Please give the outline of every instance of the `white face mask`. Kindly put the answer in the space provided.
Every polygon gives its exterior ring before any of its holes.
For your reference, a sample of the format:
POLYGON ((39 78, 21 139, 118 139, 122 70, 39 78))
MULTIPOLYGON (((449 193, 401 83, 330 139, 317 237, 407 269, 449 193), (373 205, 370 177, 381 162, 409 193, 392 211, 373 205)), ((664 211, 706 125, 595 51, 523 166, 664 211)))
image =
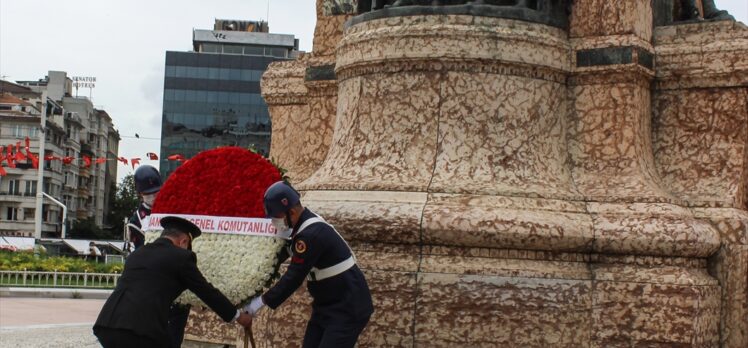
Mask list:
POLYGON ((271 220, 273 225, 279 233, 285 232, 286 231, 290 229, 290 228, 286 222, 286 218, 272 218, 271 220))
POLYGON ((153 194, 143 195, 143 202, 147 205, 152 207, 157 195, 157 193, 155 193, 153 194))

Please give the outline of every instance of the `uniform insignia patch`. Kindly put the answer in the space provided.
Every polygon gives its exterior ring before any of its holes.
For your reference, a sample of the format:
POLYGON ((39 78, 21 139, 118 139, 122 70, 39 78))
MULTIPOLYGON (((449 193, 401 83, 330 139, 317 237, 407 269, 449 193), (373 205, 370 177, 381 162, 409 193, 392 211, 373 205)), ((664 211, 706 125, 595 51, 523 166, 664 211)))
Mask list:
POLYGON ((305 242, 302 240, 298 240, 295 244, 295 250, 298 254, 302 254, 307 250, 307 246, 305 242))

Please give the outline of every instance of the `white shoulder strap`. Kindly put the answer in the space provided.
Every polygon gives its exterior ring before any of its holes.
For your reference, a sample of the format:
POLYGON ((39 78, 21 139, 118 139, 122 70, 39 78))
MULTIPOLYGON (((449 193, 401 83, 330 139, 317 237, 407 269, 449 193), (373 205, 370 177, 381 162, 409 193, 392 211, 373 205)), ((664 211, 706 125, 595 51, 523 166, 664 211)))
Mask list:
POLYGON ((320 222, 325 222, 324 219, 323 219, 319 217, 314 217, 307 220, 300 226, 298 231, 297 234, 299 234, 309 226, 315 223, 320 222))
POLYGON ((326 224, 332 228, 343 242, 345 243, 349 250, 355 262, 356 258, 355 255, 353 251, 350 247, 347 242, 333 226, 325 221, 325 220, 318 216, 306 220, 300 227, 297 233, 298 234, 302 233, 304 229, 305 229, 309 226, 315 223, 321 222, 326 224))

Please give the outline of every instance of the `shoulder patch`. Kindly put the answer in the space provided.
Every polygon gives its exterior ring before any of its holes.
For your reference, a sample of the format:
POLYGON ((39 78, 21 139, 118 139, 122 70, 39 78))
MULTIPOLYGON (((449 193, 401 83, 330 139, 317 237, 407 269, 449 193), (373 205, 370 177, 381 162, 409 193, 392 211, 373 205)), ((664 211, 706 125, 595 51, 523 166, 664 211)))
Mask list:
POLYGON ((307 246, 305 242, 302 240, 296 240, 294 248, 297 254, 302 254, 307 250, 307 246))

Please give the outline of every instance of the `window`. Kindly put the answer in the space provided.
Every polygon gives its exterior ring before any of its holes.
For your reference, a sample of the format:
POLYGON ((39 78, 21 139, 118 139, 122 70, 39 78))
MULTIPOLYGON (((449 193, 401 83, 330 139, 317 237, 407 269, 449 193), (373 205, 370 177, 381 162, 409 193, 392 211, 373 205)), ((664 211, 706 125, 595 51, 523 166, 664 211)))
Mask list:
POLYGON ((271 48, 269 54, 265 54, 268 55, 275 57, 285 58, 287 55, 288 50, 283 48, 271 48))
POLYGON ((221 45, 218 44, 204 43, 200 46, 202 46, 202 52, 211 53, 220 53, 221 51, 221 45))
POLYGON ((223 53, 226 54, 239 54, 239 55, 243 54, 243 48, 242 46, 232 45, 224 45, 223 48, 223 53))
POLYGON ((9 183, 8 189, 8 193, 12 195, 19 195, 20 193, 20 180, 10 180, 9 183))
POLYGON ((35 216, 35 209, 33 208, 25 208, 24 211, 24 220, 34 220, 35 216))
POLYGON ((175 77, 181 78, 186 77, 187 77, 187 72, 186 70, 187 68, 183 66, 177 66, 176 69, 175 77))
POLYGON ((32 138, 37 138, 39 134, 38 129, 37 127, 30 127, 29 130, 29 137, 32 138))
POLYGON ((175 77, 176 73, 176 67, 174 66, 166 66, 165 75, 168 77, 175 77))
POLYGON ((244 49, 244 54, 247 55, 254 55, 261 56, 265 53, 263 47, 249 46, 245 46, 244 49))
POLYGON ((24 194, 26 196, 35 196, 37 192, 37 181, 35 180, 27 180, 26 183, 24 194))
POLYGON ((6 220, 13 221, 17 221, 18 219, 18 208, 10 207, 8 207, 6 211, 6 220))
POLYGON ((12 126, 12 135, 18 138, 23 138, 24 136, 24 129, 25 127, 21 125, 16 125, 12 126))
POLYGON ((219 68, 219 79, 224 80, 229 80, 230 78, 230 69, 225 68, 221 68, 220 70, 219 68))

